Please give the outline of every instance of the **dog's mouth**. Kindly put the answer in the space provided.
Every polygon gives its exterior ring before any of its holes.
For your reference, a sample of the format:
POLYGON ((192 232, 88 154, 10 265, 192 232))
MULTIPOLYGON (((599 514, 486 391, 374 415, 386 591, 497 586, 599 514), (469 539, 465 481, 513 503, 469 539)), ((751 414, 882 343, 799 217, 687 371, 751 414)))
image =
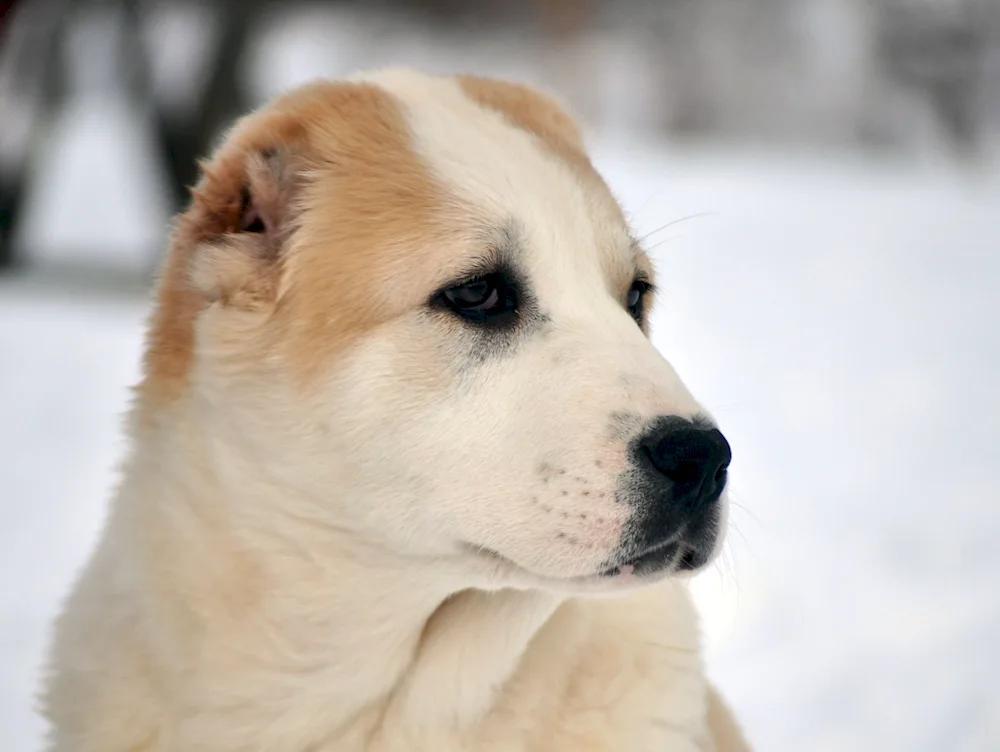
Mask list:
POLYGON ((499 567, 498 576, 513 581, 515 586, 536 587, 571 593, 587 593, 618 592, 654 583, 676 573, 692 570, 701 566, 700 559, 694 548, 683 542, 673 542, 649 551, 644 552, 625 561, 603 567, 590 574, 567 576, 541 574, 518 563, 495 550, 487 547, 467 544, 466 548, 481 558, 487 558, 499 567))
POLYGON ((608 560, 600 576, 614 577, 624 573, 640 577, 647 577, 659 575, 689 575, 698 572, 711 562, 720 545, 722 521, 719 511, 713 508, 711 513, 701 514, 683 524, 668 537, 650 541, 642 527, 638 528, 617 554, 608 560))
POLYGON ((663 543, 604 569, 598 574, 602 577, 612 577, 627 575, 646 577, 661 574, 667 575, 682 572, 693 572, 705 565, 710 557, 711 552, 706 553, 701 549, 682 540, 675 540, 663 543))

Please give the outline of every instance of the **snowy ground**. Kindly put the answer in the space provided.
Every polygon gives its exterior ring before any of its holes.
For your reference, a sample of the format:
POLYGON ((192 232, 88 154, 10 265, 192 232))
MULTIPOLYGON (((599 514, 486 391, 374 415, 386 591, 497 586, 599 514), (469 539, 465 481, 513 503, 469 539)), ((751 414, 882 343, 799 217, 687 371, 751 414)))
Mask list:
MULTIPOLYGON (((688 152, 608 140, 598 143, 598 161, 642 232, 691 216, 650 237, 665 291, 654 325, 654 339, 717 418, 734 446, 735 531, 724 561, 696 583, 705 618, 711 673, 728 694, 760 750, 956 752, 1000 750, 1000 545, 1000 335, 1000 175, 961 175, 944 167, 905 168, 850 159, 688 152)), ((0 751, 37 750, 42 727, 30 706, 48 621, 98 532, 120 447, 119 419, 136 374, 145 301, 139 297, 67 293, 24 281, 0 281, 0 684, 0 751)), ((99 115, 84 106, 69 116, 78 132, 93 128, 87 148, 66 146, 60 180, 44 188, 26 232, 36 243, 101 238, 126 250, 162 233, 155 192, 135 180, 134 158, 113 156, 134 146, 106 105, 99 115), (83 152, 98 153, 106 191, 80 191, 96 178, 83 152), (116 170, 134 177, 122 192, 116 170)))

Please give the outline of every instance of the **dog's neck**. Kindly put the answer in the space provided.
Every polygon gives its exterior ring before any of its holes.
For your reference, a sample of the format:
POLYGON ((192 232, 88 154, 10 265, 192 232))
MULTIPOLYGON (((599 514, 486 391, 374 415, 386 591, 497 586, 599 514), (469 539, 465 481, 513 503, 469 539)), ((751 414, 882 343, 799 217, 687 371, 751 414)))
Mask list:
MULTIPOLYGON (((247 463, 220 471, 220 449, 208 446, 196 434, 172 426, 154 441, 146 440, 126 471, 122 498, 139 504, 128 512, 150 516, 145 527, 156 535, 133 554, 146 564, 138 587, 161 598, 152 604, 150 641, 162 654, 154 657, 178 680, 193 684, 183 690, 206 710, 239 715, 260 745, 260 734, 274 734, 274 747, 294 748, 291 726, 280 721, 289 716, 327 719, 326 734, 372 736, 384 725, 449 724, 456 727, 471 725, 489 711, 496 693, 517 669, 531 641, 561 603, 560 597, 538 591, 469 589, 469 579, 457 562, 406 558, 307 517, 296 517, 294 504, 247 463), (184 457, 187 464, 163 467, 162 457, 184 457), (282 509, 280 525, 267 517, 282 509), (276 716, 267 724, 260 715, 269 711, 276 716)), ((210 711, 190 723, 210 723, 210 711)), ((188 734, 208 733, 208 728, 193 727, 188 734)))

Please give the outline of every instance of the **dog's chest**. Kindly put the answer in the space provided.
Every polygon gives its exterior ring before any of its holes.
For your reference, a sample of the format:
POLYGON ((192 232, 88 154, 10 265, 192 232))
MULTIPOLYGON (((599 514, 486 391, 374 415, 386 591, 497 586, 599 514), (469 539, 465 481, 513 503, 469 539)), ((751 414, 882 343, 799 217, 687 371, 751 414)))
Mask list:
POLYGON ((488 717, 466 728, 401 729, 384 737, 387 745, 367 752, 390 752, 394 750, 449 752, 687 752, 700 749, 705 733, 707 687, 697 646, 694 616, 684 595, 666 594, 585 603, 538 634, 518 671, 504 684, 488 717))
MULTIPOLYGON (((527 752, 676 752, 698 749, 696 742, 704 736, 706 708, 706 686, 698 652, 673 646, 668 642, 640 632, 629 635, 625 631, 614 634, 606 632, 589 641, 579 663, 567 677, 561 693, 549 707, 539 696, 530 720, 541 733, 522 747, 527 752)), ((495 749, 515 749, 501 745, 495 749)))

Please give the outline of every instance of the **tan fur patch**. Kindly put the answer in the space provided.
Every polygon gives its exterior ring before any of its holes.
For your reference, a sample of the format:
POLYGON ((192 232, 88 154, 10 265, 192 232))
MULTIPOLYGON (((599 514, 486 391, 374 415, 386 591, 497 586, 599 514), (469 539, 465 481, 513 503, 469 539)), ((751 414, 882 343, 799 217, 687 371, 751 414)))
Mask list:
POLYGON ((262 114, 249 116, 234 128, 234 132, 212 160, 202 164, 203 174, 198 184, 192 190, 192 202, 188 210, 176 219, 166 262, 161 272, 155 308, 149 325, 144 366, 145 377, 139 389, 139 398, 142 406, 170 401, 184 390, 193 358, 195 321, 206 300, 192 283, 195 256, 206 242, 225 242, 225 236, 236 229, 244 190, 248 177, 248 159, 275 146, 297 146, 305 140, 306 133, 303 125, 286 104, 285 109, 278 106, 262 114))
POLYGON ((304 191, 301 204, 302 222, 290 250, 287 286, 276 313, 284 350, 299 376, 308 381, 346 345, 363 334, 422 304, 432 288, 445 280, 446 271, 461 254, 462 240, 471 236, 468 208, 444 190, 412 147, 408 125, 400 106, 392 96, 375 87, 359 86, 342 96, 336 110, 326 114, 323 128, 313 147, 316 154, 323 155, 324 164, 317 165, 304 191))
POLYGON ((582 131, 572 117, 553 99, 528 87, 503 81, 473 76, 462 76, 457 80, 467 96, 482 106, 500 113, 513 125, 538 137, 552 152, 576 167, 594 171, 584 148, 582 131))
POLYGON ((296 373, 306 381, 350 341, 412 306, 439 265, 427 256, 443 256, 447 242, 461 236, 454 222, 464 214, 442 191, 411 148, 405 117, 391 94, 368 84, 323 82, 298 90, 241 121, 215 156, 205 166, 190 208, 178 219, 161 281, 147 347, 146 376, 139 393, 144 404, 162 404, 184 391, 192 361, 196 319, 207 303, 190 280, 196 254, 209 252, 209 274, 245 274, 253 264, 252 253, 222 261, 238 225, 242 194, 248 179, 248 161, 263 152, 284 149, 301 172, 296 197, 297 229, 274 272, 283 278, 250 279, 249 295, 259 300, 274 299, 258 344, 285 356, 296 373))

